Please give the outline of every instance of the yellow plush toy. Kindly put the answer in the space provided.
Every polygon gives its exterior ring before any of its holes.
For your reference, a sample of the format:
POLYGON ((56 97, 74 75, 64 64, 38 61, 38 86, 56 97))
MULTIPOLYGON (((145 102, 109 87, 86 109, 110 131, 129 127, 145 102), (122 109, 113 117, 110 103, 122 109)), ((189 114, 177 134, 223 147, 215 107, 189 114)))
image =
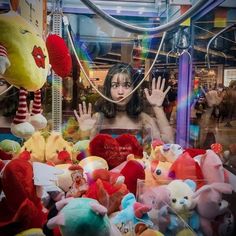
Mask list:
POLYGON ((21 151, 29 151, 30 153, 30 160, 33 161, 41 162, 45 162, 45 148, 46 142, 45 144, 45 139, 42 135, 40 131, 37 131, 26 141, 21 149, 21 151))
POLYGON ((69 142, 67 142, 64 138, 63 140, 62 134, 61 134, 57 132, 52 132, 46 141, 45 152, 45 157, 47 162, 50 163, 57 165, 59 164, 72 163, 72 149, 73 144, 69 142))
POLYGON ((46 119, 41 115, 41 93, 40 89, 46 81, 47 76, 49 69, 49 58, 45 42, 33 26, 17 13, 13 11, 10 11, 5 14, 0 14, 0 75, 10 84, 20 89, 19 96, 19 106, 11 128, 12 133, 17 136, 23 138, 29 138, 34 132, 34 131, 45 127, 47 123, 46 119), (26 100, 28 91, 35 92, 34 99, 30 118, 27 115, 27 105, 26 100))

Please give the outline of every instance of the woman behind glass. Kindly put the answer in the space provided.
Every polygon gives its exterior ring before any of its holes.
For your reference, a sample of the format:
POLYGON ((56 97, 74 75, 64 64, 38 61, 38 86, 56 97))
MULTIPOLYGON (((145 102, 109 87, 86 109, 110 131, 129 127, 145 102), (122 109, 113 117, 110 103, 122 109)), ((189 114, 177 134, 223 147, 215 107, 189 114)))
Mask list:
MULTIPOLYGON (((156 117, 152 117, 143 111, 142 100, 138 90, 137 90, 129 96, 120 102, 115 104, 102 98, 95 104, 95 112, 92 116, 92 106, 89 102, 88 109, 84 101, 83 104, 79 104, 79 113, 74 111, 75 115, 80 127, 81 132, 81 136, 90 138, 91 139, 98 133, 107 133, 115 136, 124 133, 130 133, 135 135, 142 143, 146 133, 153 139, 160 139, 166 143, 174 143, 173 131, 169 123, 163 110, 162 104, 166 95, 170 88, 169 86, 164 92, 165 80, 164 78, 161 83, 161 78, 159 77, 156 81, 155 77, 152 81, 152 87, 150 93, 147 88, 144 89, 147 100, 152 107, 156 117)), ((109 98, 117 101, 122 99, 132 91, 140 81, 138 72, 137 74, 130 65, 125 63, 118 63, 110 68, 104 81, 103 90, 103 94, 109 98)))

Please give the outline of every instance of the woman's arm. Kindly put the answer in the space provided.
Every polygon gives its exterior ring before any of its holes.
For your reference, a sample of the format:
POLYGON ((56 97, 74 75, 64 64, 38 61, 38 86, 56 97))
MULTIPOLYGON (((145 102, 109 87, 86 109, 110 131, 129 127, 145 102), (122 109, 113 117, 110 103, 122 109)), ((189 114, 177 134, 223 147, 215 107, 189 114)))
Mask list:
POLYGON ((146 89, 145 88, 145 93, 148 101, 153 108, 156 118, 156 120, 160 135, 163 142, 168 143, 174 143, 174 137, 172 129, 167 119, 162 106, 164 99, 166 95, 170 89, 170 85, 164 92, 165 83, 165 79, 164 78, 161 82, 161 77, 158 77, 157 81, 155 78, 152 81, 152 88, 151 93, 146 89))
POLYGON ((166 115, 163 109, 163 107, 155 106, 153 106, 153 109, 156 117, 156 121, 160 131, 160 135, 163 142, 168 143, 174 143, 174 135, 173 130, 169 123, 169 122, 166 117, 166 115))

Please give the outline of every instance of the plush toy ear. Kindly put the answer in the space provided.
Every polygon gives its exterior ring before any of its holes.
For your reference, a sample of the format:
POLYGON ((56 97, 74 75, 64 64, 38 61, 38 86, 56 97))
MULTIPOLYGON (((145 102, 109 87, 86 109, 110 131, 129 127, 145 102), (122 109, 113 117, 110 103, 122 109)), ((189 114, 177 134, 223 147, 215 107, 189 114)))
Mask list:
POLYGON ((107 208, 106 208, 100 204, 95 202, 90 202, 91 209, 97 214, 102 215, 100 216, 105 216, 107 213, 107 208))
POLYGON ((193 180, 189 179, 184 180, 184 182, 191 188, 194 193, 196 190, 197 185, 196 184, 193 180))
POLYGON ((65 219, 64 214, 60 213, 59 214, 52 218, 47 222, 47 227, 50 229, 54 229, 56 227, 63 225, 65 225, 65 219))
POLYGON ((223 183, 212 183, 210 186, 215 190, 221 193, 228 194, 232 194, 233 189, 231 184, 223 183))
POLYGON ((209 185, 205 185, 200 188, 195 192, 194 193, 192 196, 193 199, 198 197, 199 195, 203 193, 211 190, 211 186, 209 185))

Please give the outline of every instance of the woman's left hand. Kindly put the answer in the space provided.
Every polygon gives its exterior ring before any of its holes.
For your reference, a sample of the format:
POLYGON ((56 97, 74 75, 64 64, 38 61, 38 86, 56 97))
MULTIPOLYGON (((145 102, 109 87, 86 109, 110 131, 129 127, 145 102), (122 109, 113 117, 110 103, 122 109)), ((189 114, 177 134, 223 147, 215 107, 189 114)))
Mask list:
POLYGON ((150 104, 150 105, 154 106, 158 106, 158 107, 162 106, 164 99, 166 95, 170 89, 171 87, 169 86, 164 92, 165 82, 165 78, 164 80, 163 78, 161 83, 161 78, 159 75, 158 79, 154 78, 153 77, 152 84, 152 88, 151 95, 146 87, 145 90, 144 88, 145 94, 147 99, 150 104))

